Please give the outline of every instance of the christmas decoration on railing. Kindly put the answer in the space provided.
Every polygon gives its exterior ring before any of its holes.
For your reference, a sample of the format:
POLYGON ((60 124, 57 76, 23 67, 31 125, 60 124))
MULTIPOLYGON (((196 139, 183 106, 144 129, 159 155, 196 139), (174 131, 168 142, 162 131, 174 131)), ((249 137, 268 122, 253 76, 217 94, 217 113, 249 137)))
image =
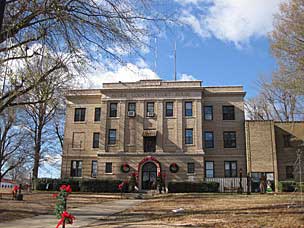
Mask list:
POLYGON ((138 174, 137 172, 133 172, 130 176, 129 185, 129 191, 131 192, 138 191, 138 174))
POLYGON ((159 172, 157 174, 157 188, 158 188, 160 195, 162 192, 162 191, 166 192, 165 189, 165 185, 166 173, 160 172, 159 172))
POLYGON ((170 163, 170 168, 169 166, 170 172, 175 173, 177 173, 179 169, 179 167, 176 163, 172 163, 171 165, 170 163))
POLYGON ((123 164, 122 164, 120 168, 121 170, 121 172, 126 173, 128 173, 130 171, 130 167, 129 164, 125 163, 123 164))
POLYGON ((125 187, 129 187, 126 185, 128 185, 128 181, 123 181, 122 183, 118 184, 118 190, 119 190, 121 194, 121 198, 122 198, 123 190, 124 192, 125 187))
POLYGON ((61 228, 65 228, 65 224, 73 224, 75 217, 70 214, 66 211, 67 209, 67 200, 68 196, 72 191, 70 185, 61 185, 59 190, 60 190, 58 194, 53 194, 53 197, 57 199, 56 205, 55 208, 55 214, 58 219, 60 219, 56 227, 57 228, 58 228, 61 226, 63 227, 61 228))

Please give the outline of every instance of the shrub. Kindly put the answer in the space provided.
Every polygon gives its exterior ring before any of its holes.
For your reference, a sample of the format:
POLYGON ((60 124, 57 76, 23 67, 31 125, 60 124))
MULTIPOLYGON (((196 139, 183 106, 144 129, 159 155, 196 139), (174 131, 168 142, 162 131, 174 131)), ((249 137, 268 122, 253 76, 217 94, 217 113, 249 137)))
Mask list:
MULTIPOLYGON (((299 182, 291 181, 282 181, 280 182, 279 183, 279 191, 282 192, 292 192, 296 191, 299 192, 301 191, 301 187, 299 182)), ((304 191, 304 183, 302 183, 302 191, 304 191)))
MULTIPOLYGON (((45 178, 41 178, 36 180, 36 190, 49 191, 58 191, 61 185, 70 185, 73 190, 73 192, 80 192, 78 191, 87 192, 106 192, 111 193, 120 192, 118 189, 118 185, 123 182, 120 180, 110 180, 88 179, 83 179, 79 180, 75 179, 57 179, 45 178)), ((127 183, 125 183, 123 188, 123 192, 128 192, 129 187, 127 183)))
MULTIPOLYGON (((117 180, 102 180, 96 179, 94 180, 83 180, 81 183, 80 191, 83 192, 107 192, 109 193, 120 192, 118 188, 118 185, 123 181, 117 180)), ((123 191, 123 192, 127 192, 128 190, 128 184, 124 184, 123 191)))
POLYGON ((200 192, 218 192, 219 187, 219 183, 215 182, 197 182, 199 183, 193 182, 169 182, 168 185, 168 192, 173 193, 181 193, 200 192))
POLYGON ((79 184, 80 186, 80 181, 75 179, 60 179, 42 178, 38 178, 40 179, 36 179, 35 182, 36 190, 53 191, 58 191, 61 185, 65 184, 66 185, 70 185, 72 188, 74 192, 76 192, 80 190, 79 184))

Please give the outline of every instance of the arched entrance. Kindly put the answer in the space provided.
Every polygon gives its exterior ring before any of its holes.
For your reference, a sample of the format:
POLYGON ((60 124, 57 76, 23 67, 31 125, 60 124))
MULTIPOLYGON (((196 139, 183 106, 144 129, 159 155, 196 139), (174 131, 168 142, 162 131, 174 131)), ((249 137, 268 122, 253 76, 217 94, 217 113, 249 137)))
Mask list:
POLYGON ((142 189, 146 190, 155 189, 156 189, 156 185, 157 171, 157 166, 152 162, 146 162, 142 167, 142 173, 141 177, 142 181, 142 189))

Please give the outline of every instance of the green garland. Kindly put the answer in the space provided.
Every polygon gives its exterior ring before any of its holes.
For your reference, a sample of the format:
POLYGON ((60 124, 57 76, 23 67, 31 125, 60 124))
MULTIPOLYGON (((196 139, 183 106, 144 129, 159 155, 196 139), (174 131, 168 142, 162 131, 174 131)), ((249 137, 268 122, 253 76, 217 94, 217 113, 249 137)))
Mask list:
POLYGON ((54 211, 57 218, 60 219, 62 214, 65 210, 65 206, 66 202, 65 201, 67 200, 65 200, 68 194, 66 191, 60 191, 59 194, 58 193, 56 197, 57 201, 55 207, 55 211, 54 211))

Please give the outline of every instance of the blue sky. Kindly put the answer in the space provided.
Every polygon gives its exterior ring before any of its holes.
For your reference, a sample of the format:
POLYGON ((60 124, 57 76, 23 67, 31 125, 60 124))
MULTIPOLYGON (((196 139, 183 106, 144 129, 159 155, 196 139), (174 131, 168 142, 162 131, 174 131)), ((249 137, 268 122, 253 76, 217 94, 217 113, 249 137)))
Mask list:
POLYGON ((248 98, 258 93, 256 82, 262 75, 270 77, 272 72, 276 69, 276 63, 271 54, 267 35, 272 31, 274 14, 278 13, 280 3, 287 0, 171 0, 166 4, 173 7, 178 16, 179 25, 174 25, 169 29, 160 31, 159 36, 150 39, 150 48, 142 50, 143 58, 133 57, 125 66, 115 65, 110 71, 97 66, 95 71, 90 74, 88 87, 101 87, 102 82, 133 81, 150 78, 160 78, 172 81, 174 69, 173 53, 175 41, 177 45, 177 73, 178 79, 195 79, 202 80, 204 86, 225 85, 244 85, 248 98))

